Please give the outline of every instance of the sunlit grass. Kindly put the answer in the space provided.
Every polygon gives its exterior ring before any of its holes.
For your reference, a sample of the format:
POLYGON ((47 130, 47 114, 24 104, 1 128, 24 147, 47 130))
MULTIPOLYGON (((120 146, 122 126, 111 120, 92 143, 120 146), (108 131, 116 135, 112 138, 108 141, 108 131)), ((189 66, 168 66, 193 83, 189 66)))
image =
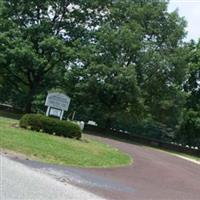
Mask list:
POLYGON ((16 120, 0 117, 0 148, 10 150, 19 153, 21 153, 33 159, 39 160, 44 162, 51 163, 66 165, 70 166, 91 167, 109 167, 129 165, 132 161, 130 156, 118 150, 100 142, 94 140, 88 139, 77 140, 54 136, 43 133, 40 133, 23 129, 16 127, 18 125, 18 121, 16 120))

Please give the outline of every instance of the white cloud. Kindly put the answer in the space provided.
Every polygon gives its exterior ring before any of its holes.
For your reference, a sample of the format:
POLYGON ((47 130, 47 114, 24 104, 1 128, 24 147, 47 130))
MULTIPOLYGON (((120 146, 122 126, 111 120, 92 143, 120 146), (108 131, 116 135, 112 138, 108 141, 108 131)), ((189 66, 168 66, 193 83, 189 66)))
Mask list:
POLYGON ((176 9, 178 9, 179 15, 185 18, 188 23, 187 29, 188 33, 187 39, 190 40, 190 39, 194 39, 197 41, 200 37, 200 0, 171 0, 169 4, 169 11, 173 11, 176 9))

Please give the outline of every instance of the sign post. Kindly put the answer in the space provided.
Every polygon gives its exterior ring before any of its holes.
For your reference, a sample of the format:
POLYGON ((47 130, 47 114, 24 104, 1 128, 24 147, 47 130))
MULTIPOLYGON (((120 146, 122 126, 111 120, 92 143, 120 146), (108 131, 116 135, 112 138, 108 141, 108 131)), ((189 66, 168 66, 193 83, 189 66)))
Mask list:
POLYGON ((71 99, 66 95, 61 93, 49 93, 46 99, 45 106, 49 107, 47 109, 46 115, 49 116, 54 116, 60 118, 61 121, 63 119, 64 111, 68 111, 68 110, 70 103, 71 99))

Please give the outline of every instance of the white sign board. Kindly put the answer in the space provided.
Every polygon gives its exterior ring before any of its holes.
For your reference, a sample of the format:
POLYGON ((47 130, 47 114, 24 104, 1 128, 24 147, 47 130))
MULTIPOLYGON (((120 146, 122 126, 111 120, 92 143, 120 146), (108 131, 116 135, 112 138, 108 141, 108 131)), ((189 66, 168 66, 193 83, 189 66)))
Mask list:
POLYGON ((66 95, 59 93, 49 93, 46 99, 46 103, 45 104, 46 106, 54 108, 65 111, 68 111, 69 106, 71 99, 66 95))
POLYGON ((51 108, 49 114, 49 115, 53 116, 60 117, 62 113, 62 111, 57 109, 51 108))
POLYGON ((68 110, 69 106, 71 100, 67 95, 59 93, 49 93, 46 99, 45 105, 48 107, 46 114, 47 116, 52 115, 50 116, 55 116, 60 118, 60 120, 62 120, 64 112, 68 110))

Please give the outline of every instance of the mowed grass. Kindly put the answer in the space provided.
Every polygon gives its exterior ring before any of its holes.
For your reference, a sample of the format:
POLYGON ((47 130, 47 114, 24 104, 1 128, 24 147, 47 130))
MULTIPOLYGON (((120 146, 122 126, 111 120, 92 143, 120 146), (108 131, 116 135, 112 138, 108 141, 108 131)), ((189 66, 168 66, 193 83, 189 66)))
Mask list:
POLYGON ((31 159, 33 159, 48 163, 58 164, 70 166, 87 167, 110 167, 123 166, 128 165, 132 163, 132 158, 128 155, 118 150, 100 142, 93 140, 85 139, 81 140, 77 140, 60 137, 52 136, 44 133, 40 133, 15 127, 19 122, 16 120, 0 117, 0 147, 5 150, 9 150, 26 155, 31 159))

